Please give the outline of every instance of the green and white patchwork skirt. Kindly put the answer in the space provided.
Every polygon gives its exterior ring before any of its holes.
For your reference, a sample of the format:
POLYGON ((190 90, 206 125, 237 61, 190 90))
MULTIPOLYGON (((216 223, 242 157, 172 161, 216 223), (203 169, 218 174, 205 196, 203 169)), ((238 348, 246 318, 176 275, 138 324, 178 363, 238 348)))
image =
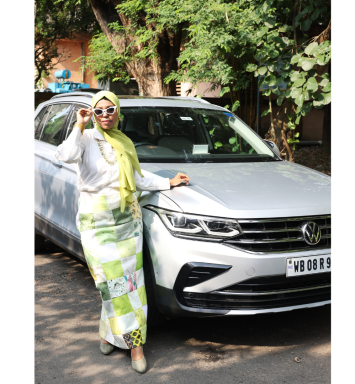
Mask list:
POLYGON ((147 327, 146 323, 147 315, 147 300, 144 282, 142 248, 143 232, 141 212, 139 205, 135 196, 132 204, 127 207, 122 214, 120 207, 120 193, 111 195, 99 195, 87 193, 81 193, 79 201, 79 209, 77 217, 77 226, 81 234, 81 239, 84 252, 89 269, 102 298, 102 307, 99 332, 101 337, 113 345, 125 349, 132 349, 142 345, 146 342, 147 327))

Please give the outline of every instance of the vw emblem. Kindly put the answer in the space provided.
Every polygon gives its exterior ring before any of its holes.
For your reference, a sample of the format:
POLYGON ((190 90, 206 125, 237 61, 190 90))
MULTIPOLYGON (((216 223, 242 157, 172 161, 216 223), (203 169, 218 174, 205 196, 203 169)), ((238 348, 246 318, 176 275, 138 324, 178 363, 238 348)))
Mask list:
POLYGON ((303 224, 302 229, 303 237, 306 243, 310 245, 314 245, 318 244, 321 239, 321 231, 318 225, 314 222, 307 222, 303 224))

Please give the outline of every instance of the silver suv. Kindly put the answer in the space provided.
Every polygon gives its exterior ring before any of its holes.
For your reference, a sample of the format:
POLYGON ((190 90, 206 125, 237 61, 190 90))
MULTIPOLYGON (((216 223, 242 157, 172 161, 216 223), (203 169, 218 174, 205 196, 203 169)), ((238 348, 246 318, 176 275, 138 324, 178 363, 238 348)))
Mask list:
MULTIPOLYGON (((199 316, 242 315, 284 311, 330 304, 330 243, 331 239, 330 192, 330 177, 300 165, 281 160, 277 146, 263 140, 239 118, 225 109, 196 98, 119 96, 121 107, 120 129, 134 142, 143 171, 170 178, 180 171, 191 176, 191 184, 164 191, 138 193, 144 222, 144 267, 149 310, 148 325, 158 325, 167 316, 199 316)), ((36 246, 38 251, 46 237, 79 258, 85 260, 75 220, 79 193, 76 186, 77 178, 74 164, 60 163, 54 156, 56 148, 70 134, 76 119, 76 109, 90 106, 93 92, 75 92, 56 96, 39 105, 35 112, 35 214, 36 246)))

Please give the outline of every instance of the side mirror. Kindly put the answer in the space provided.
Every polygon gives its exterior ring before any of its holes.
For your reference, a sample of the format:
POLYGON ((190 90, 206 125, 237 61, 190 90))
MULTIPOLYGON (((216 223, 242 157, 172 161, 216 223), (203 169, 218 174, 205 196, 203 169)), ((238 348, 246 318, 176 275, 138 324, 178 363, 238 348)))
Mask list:
POLYGON ((279 157, 280 155, 280 151, 277 145, 273 142, 269 140, 263 140, 279 157))

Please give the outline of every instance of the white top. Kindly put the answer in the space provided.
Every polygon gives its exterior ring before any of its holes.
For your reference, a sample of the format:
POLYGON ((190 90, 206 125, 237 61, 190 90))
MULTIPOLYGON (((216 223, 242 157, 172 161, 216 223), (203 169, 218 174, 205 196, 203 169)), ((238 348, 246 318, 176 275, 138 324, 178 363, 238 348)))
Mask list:
MULTIPOLYGON (((79 127, 75 127, 70 135, 62 144, 58 146, 55 156, 57 159, 70 164, 75 162, 78 179, 77 185, 80 192, 89 192, 103 194, 108 194, 119 191, 119 169, 114 148, 108 143, 96 128, 84 130, 83 135, 79 127), (100 145, 107 160, 115 165, 108 164, 101 153, 99 146, 100 145)), ((143 171, 144 177, 143 179, 137 171, 133 168, 137 191, 149 191, 170 189, 170 185, 169 178, 165 178, 143 171)))

